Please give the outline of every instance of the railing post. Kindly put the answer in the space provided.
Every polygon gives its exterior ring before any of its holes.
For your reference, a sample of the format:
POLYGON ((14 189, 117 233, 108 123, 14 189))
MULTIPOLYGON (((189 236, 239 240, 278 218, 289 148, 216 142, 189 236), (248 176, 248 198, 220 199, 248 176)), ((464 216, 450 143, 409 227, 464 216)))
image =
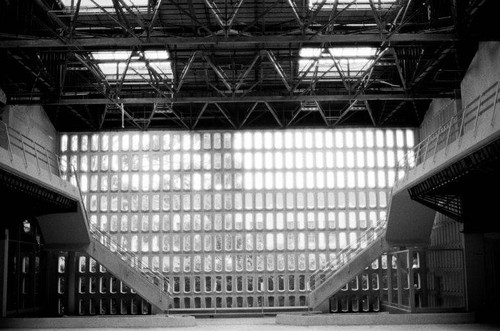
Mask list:
POLYGON ((9 129, 6 123, 3 123, 5 127, 7 139, 8 150, 9 152, 11 162, 13 161, 13 157, 12 148, 11 144, 10 139, 9 129))
POLYGON ((500 84, 498 80, 497 82, 497 88, 495 93, 495 97, 494 100, 492 114, 491 123, 492 127, 494 124, 496 109, 496 108, 498 97, 499 92, 500 88, 500 84))
POLYGON ((460 145, 461 144, 462 134, 462 130, 465 118, 465 114, 467 110, 467 108, 466 108, 462 111, 461 115, 462 115, 461 123, 459 129, 457 138, 459 142, 458 144, 460 145))
POLYGON ((452 123, 451 121, 448 127, 448 131, 445 145, 445 156, 447 155, 448 149, 449 140, 451 132, 452 123))
POLYGON ((25 150, 25 146, 23 136, 22 134, 21 137, 22 150, 25 163, 25 167, 27 168, 28 167, 26 154, 25 150))
POLYGON ((435 160, 435 156, 436 158, 437 151, 439 140, 441 133, 442 132, 438 133, 437 137, 436 138, 435 148, 433 156, 433 163, 435 160))
POLYGON ((50 181, 51 179, 52 181, 52 177, 51 168, 50 159, 48 153, 47 149, 46 151, 45 149, 45 154, 47 162, 48 172, 50 181))
POLYGON ((40 170, 40 165, 38 157, 38 153, 36 147, 36 145, 34 148, 35 156, 38 172, 39 176, 40 175, 41 169, 40 170))
POLYGON ((484 93, 479 96, 478 104, 475 115, 474 133, 473 136, 475 137, 477 133, 477 129, 478 121, 479 114, 482 102, 482 98, 484 93))
POLYGON ((56 164, 58 173, 58 177, 61 178, 62 178, 61 175, 61 168, 62 164, 61 160, 57 155, 56 158, 56 164))
POLYGON ((426 158, 427 153, 430 140, 431 139, 427 139, 427 141, 425 145, 425 149, 422 160, 422 164, 423 168, 425 168, 425 164, 426 158))

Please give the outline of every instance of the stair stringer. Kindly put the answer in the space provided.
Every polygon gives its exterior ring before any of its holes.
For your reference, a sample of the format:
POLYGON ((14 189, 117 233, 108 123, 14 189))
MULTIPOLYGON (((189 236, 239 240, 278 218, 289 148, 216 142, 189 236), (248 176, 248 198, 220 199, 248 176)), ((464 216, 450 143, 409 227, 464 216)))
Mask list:
POLYGON ((376 259, 388 251, 391 247, 385 239, 385 235, 384 234, 370 243, 364 250, 360 252, 351 260, 343 265, 326 279, 322 284, 316 287, 313 291, 309 293, 309 307, 314 310, 324 310, 325 304, 330 297, 331 297, 353 278, 358 275, 376 259))
POLYGON ((165 312, 169 310, 170 298, 167 292, 161 290, 165 284, 161 284, 162 280, 156 278, 157 284, 152 283, 154 276, 147 277, 140 271, 132 267, 124 260, 119 257, 116 252, 112 252, 109 248, 102 244, 97 240, 93 238, 90 243, 85 249, 84 252, 90 256, 106 268, 106 270, 129 287, 131 288, 139 295, 160 311, 165 312))

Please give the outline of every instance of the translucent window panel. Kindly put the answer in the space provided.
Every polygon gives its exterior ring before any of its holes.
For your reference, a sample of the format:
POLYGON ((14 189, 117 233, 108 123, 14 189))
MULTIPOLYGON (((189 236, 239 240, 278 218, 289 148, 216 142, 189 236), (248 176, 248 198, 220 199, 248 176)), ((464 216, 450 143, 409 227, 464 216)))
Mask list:
POLYGON ((142 191, 149 191, 150 187, 150 178, 149 174, 143 174, 141 180, 141 187, 142 191))
POLYGON ((316 256, 315 254, 311 253, 308 258, 309 266, 309 270, 312 271, 316 270, 317 269, 317 265, 316 256))
POLYGON ((343 148, 344 146, 344 139, 343 132, 341 131, 335 131, 335 135, 334 139, 335 143, 335 147, 339 148, 343 148))
POLYGON ((408 148, 412 148, 413 147, 415 143, 414 138, 414 132, 411 130, 406 130, 406 144, 408 148))
MULTIPOLYGON (((295 168, 300 169, 304 168, 304 163, 309 162, 310 169, 311 167, 312 169, 314 158, 313 160, 312 155, 313 154, 309 155, 309 160, 307 159, 305 159, 304 153, 299 151, 300 152, 295 152, 295 168)), ((306 154, 306 158, 308 157, 306 154)))
POLYGON ((395 181, 395 177, 396 175, 394 170, 388 170, 387 173, 387 179, 388 181, 387 186, 389 187, 393 187, 395 181))
POLYGON ((378 150, 376 154, 377 156, 377 166, 380 167, 384 167, 385 165, 385 152, 381 150, 378 150))
POLYGON ((341 188, 345 188, 345 183, 346 181, 345 176, 345 172, 343 171, 337 171, 336 182, 336 187, 341 188))
POLYGON ((384 147, 384 132, 381 130, 376 130, 375 134, 376 146, 377 147, 382 148, 380 147, 384 147))
POLYGON ((386 140, 385 147, 389 147, 390 148, 394 147, 394 131, 392 130, 386 130, 385 132, 386 136, 386 140))
POLYGON ((358 221, 360 229, 366 229, 368 225, 367 221, 367 217, 366 212, 362 211, 360 211, 358 217, 359 221, 358 221))
POLYGON ((341 229, 345 229, 346 227, 346 216, 345 212, 339 212, 338 215, 338 228, 341 229))
POLYGON ((78 136, 76 135, 72 135, 70 141, 70 149, 73 153, 74 152, 78 151, 78 136))
POLYGON ((367 151, 366 154, 367 167, 371 168, 375 167, 375 155, 373 151, 367 151))
POLYGON ((330 189, 334 188, 335 186, 335 173, 331 171, 327 171, 326 174, 326 187, 330 189))
POLYGON ((335 159, 336 167, 340 168, 344 168, 344 152, 340 151, 337 151, 335 154, 335 159))
POLYGON ((274 250, 274 234, 272 233, 267 233, 266 236, 266 248, 269 252, 270 251, 274 250))
POLYGON ((332 250, 333 250, 337 248, 337 240, 336 233, 334 232, 330 232, 328 235, 328 248, 332 250))
POLYGON ((298 257, 298 270, 302 271, 306 269, 306 258, 305 254, 299 254, 298 257))
POLYGON ((354 135, 352 131, 346 131, 345 134, 345 146, 348 148, 350 148, 354 147, 354 135))
POLYGON ((252 149, 253 147, 253 141, 252 132, 247 132, 243 133, 243 148, 246 149, 252 149))
POLYGON ((367 183, 369 188, 375 188, 376 186, 376 184, 375 171, 371 171, 371 170, 367 172, 367 183))
POLYGON ((379 194, 379 207, 384 208, 387 206, 387 201, 386 192, 382 191, 380 191, 379 194))
POLYGON ((368 192, 368 198, 369 206, 370 208, 374 208, 378 206, 377 205, 376 192, 372 191, 368 192))
POLYGON ((379 170, 377 173, 377 177, 378 187, 383 188, 387 187, 386 186, 386 178, 385 171, 383 170, 379 170))
POLYGON ((355 172, 353 171, 347 171, 347 187, 350 188, 354 188, 356 185, 356 179, 355 172))
POLYGON ((295 131, 294 134, 294 147, 300 149, 304 147, 304 134, 300 131, 295 131))
POLYGON ((295 188, 299 189, 303 189, 304 187, 304 173, 300 171, 295 173, 295 188))

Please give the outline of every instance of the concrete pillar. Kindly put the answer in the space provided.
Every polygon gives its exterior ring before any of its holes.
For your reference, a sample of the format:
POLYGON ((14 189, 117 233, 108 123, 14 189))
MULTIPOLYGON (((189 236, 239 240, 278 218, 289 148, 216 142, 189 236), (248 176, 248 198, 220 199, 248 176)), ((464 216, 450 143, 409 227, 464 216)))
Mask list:
POLYGON ((8 257, 9 235, 9 230, 5 228, 3 234, 0 233, 0 317, 2 318, 6 317, 7 305, 7 294, 8 284, 7 280, 8 274, 8 257))
POLYGON ((484 243, 483 234, 479 233, 464 233, 464 244, 465 266, 466 304, 467 311, 476 312, 484 311, 486 294, 485 287, 485 274, 484 251, 484 243))
POLYGON ((76 293, 76 263, 75 252, 70 251, 67 256, 66 264, 67 286, 67 315, 76 315, 76 297, 75 299, 76 293))

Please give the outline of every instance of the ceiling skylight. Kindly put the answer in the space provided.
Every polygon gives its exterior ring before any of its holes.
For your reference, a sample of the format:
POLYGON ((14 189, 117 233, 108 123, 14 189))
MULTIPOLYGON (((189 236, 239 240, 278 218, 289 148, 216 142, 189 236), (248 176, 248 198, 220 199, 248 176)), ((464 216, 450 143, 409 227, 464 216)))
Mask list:
POLYGON ((146 83, 146 79, 150 79, 150 70, 161 77, 166 80, 172 80, 173 76, 171 65, 168 52, 164 50, 149 50, 142 53, 133 53, 130 51, 109 51, 91 52, 92 57, 106 79, 111 83, 121 81, 124 73, 126 72, 124 79, 124 83, 133 84, 139 84, 146 83), (130 61, 127 68, 127 63, 130 57, 130 61))
POLYGON ((299 53, 299 76, 307 80, 319 79, 319 81, 338 80, 342 78, 347 79, 356 79, 368 70, 373 63, 375 56, 377 52, 377 48, 367 47, 345 47, 341 48, 331 48, 327 49, 315 48, 302 48, 299 53))
MULTIPOLYGON (((343 9, 347 7, 352 10, 364 10, 371 9, 370 0, 326 0, 322 7, 322 10, 331 10, 335 5, 337 9, 343 9)), ((397 2, 397 0, 372 0, 374 5, 375 9, 379 10, 383 9, 387 9, 397 2)), ((324 0, 309 0, 309 9, 315 10, 324 0)))
MULTIPOLYGON (((114 10, 113 0, 81 0, 80 5, 80 11, 88 11, 92 12, 101 11, 101 10, 96 4, 103 8, 107 10, 114 10)), ((148 6, 148 0, 124 0, 125 4, 130 7, 134 8, 134 7, 140 10, 146 10, 148 6)), ((75 10, 78 0, 60 0, 64 6, 66 10, 75 10)))

